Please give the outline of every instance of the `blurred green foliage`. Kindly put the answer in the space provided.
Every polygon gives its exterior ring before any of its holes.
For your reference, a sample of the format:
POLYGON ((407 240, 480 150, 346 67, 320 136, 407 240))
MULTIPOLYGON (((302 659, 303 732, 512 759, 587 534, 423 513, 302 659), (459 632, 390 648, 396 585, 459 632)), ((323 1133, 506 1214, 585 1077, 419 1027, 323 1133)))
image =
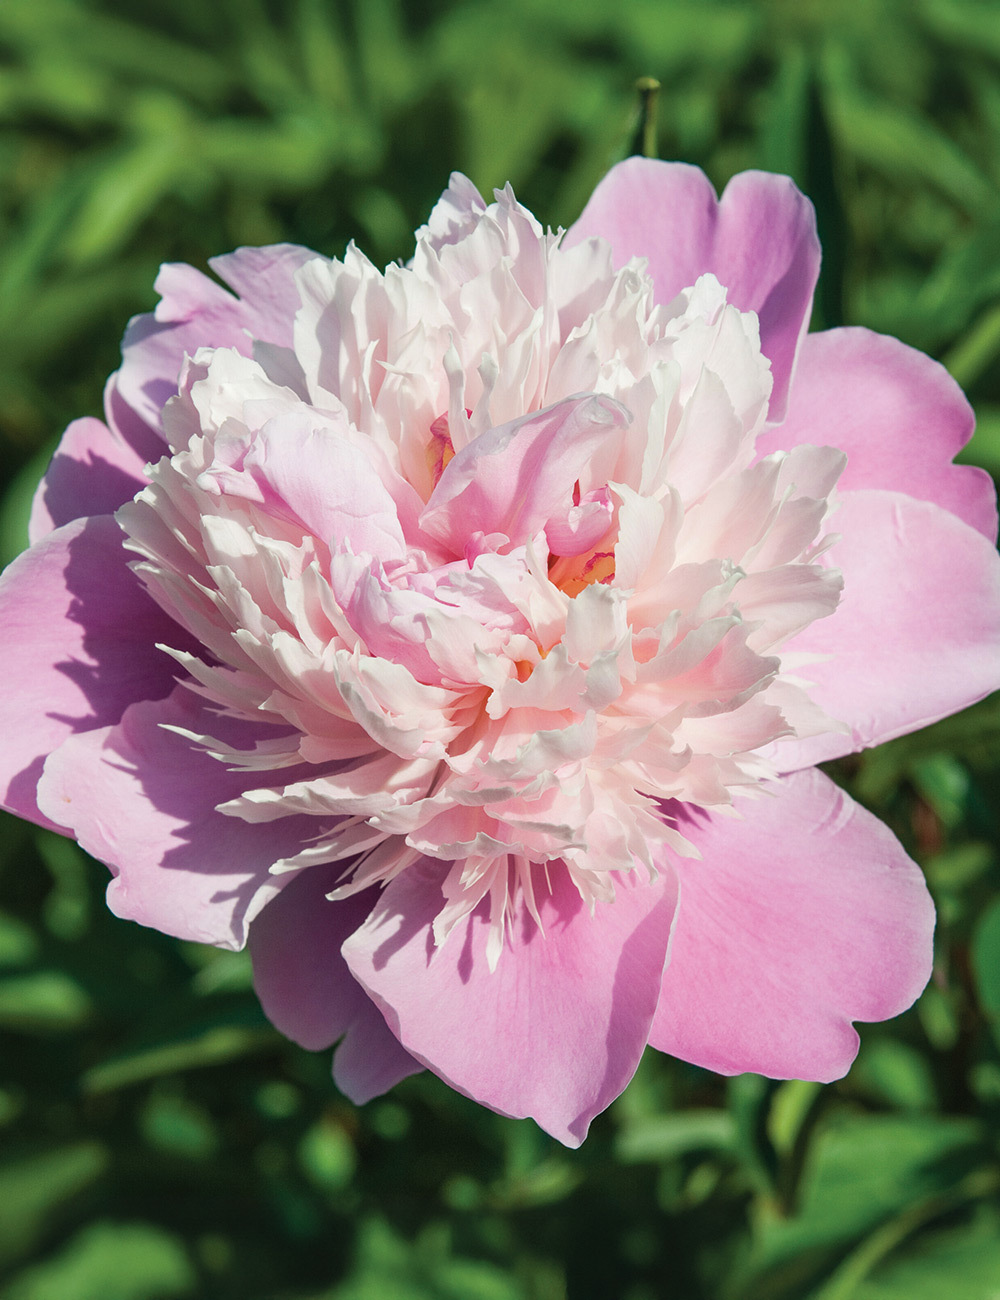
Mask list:
MULTIPOLYGON (((566 1152, 530 1124, 501 1120, 422 1075, 359 1111, 335 1093, 325 1055, 289 1046, 262 1019, 243 956, 193 948, 113 919, 102 906, 104 872, 69 843, 6 818, 0 846, 0 1298, 10 1300, 702 1300, 996 1300, 1000 1278, 1000 704, 998 700, 836 767, 833 775, 888 822, 925 867, 940 911, 937 974, 915 1010, 892 1024, 867 1028, 850 1078, 834 1086, 718 1078, 653 1053, 579 1153, 566 1152)), ((980 426, 967 458, 1000 473, 1000 10, 993 0, 600 0, 215 0, 0 0, 0 469, 9 485, 0 519, 2 559, 20 550, 31 492, 64 423, 99 406, 125 318, 152 305, 156 265, 286 237, 336 255, 352 237, 377 261, 402 257, 453 167, 487 188, 509 181, 543 220, 568 226, 608 165, 627 152, 635 130, 634 78, 647 73, 661 80, 659 154, 702 164, 717 184, 749 165, 789 172, 816 202, 826 257, 814 325, 869 324, 942 357, 972 396, 980 426)))

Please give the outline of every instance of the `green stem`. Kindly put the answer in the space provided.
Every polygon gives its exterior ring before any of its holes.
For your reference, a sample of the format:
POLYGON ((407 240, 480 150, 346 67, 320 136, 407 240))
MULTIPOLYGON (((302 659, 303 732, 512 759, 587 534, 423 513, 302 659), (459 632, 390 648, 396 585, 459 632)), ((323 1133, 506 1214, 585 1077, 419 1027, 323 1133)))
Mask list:
POLYGON ((635 151, 645 157, 652 158, 657 156, 657 105, 660 83, 656 78, 644 76, 637 79, 636 88, 639 98, 638 126, 636 133, 636 143, 638 147, 635 151))

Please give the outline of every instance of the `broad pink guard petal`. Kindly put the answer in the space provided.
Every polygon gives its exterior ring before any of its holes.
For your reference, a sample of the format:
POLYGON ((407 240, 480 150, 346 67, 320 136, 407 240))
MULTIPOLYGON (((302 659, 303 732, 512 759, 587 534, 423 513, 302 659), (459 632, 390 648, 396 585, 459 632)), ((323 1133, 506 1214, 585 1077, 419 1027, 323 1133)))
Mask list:
POLYGON ((249 944, 253 959, 255 988, 268 1018, 286 1036, 312 1050, 327 1047, 342 1039, 334 1056, 334 1078, 341 1090, 358 1104, 380 1094, 423 1067, 403 1049, 370 999, 349 971, 339 949, 346 939, 365 922, 375 903, 377 891, 371 890, 333 903, 325 896, 337 886, 344 872, 336 866, 307 869, 288 883, 250 926, 249 944))
POLYGON ((66 823, 48 818, 36 807, 35 790, 45 757, 71 735, 116 723, 133 699, 158 699, 171 691, 177 666, 155 646, 159 640, 186 647, 190 638, 157 607, 128 568, 121 530, 111 517, 102 516, 71 522, 51 533, 16 560, 0 577, 0 655, 4 671, 4 737, 0 752, 0 787, 3 791, 3 806, 25 818, 62 829, 66 823))
POLYGON ((428 927, 441 906, 439 868, 413 868, 386 888, 369 919, 343 947, 348 966, 374 999, 406 1049, 459 1090, 510 1116, 529 1116, 569 1146, 580 1145, 594 1116, 612 1101, 634 1072, 646 1041, 668 943, 675 895, 669 872, 651 886, 620 878, 614 903, 600 906, 592 918, 563 872, 552 871, 552 895, 538 893, 544 935, 523 911, 513 917, 509 949, 491 973, 484 956, 489 926, 479 911, 436 950, 428 927))
POLYGON ((975 424, 973 412, 962 391, 940 363, 892 338, 861 328, 843 328, 810 335, 803 340, 787 415, 782 424, 763 433, 756 446, 760 456, 806 443, 839 447, 848 454, 847 466, 840 480, 841 489, 885 488, 943 506, 992 541, 997 537, 996 490, 985 470, 949 463, 971 438, 975 424))
POLYGON ((733 178, 718 201, 710 181, 698 167, 634 157, 616 165, 599 184, 580 217, 565 236, 568 247, 595 236, 609 240, 619 267, 633 257, 647 258, 658 301, 665 305, 706 271, 712 273, 729 289, 730 302, 759 316, 763 354, 771 359, 774 379, 770 419, 782 419, 798 350, 808 324, 821 259, 813 208, 789 178, 750 170, 733 178))
POLYGON ((97 515, 110 515, 139 491, 146 483, 145 459, 119 434, 97 419, 86 417, 72 422, 67 428, 34 498, 29 527, 29 539, 34 543, 56 528, 79 518, 97 515))
POLYGON ((777 1078, 836 1079, 847 1071, 857 1052, 858 1038, 851 1021, 883 1020, 907 1009, 921 992, 931 971, 934 908, 922 876, 888 829, 816 770, 784 778, 759 799, 738 801, 739 820, 692 811, 684 828, 702 856, 680 867, 680 895, 670 959, 650 1037, 651 1046, 723 1074, 754 1072, 777 1078))
MULTIPOLYGON (((229 771, 166 726, 200 730, 205 724, 204 705, 180 686, 167 699, 130 706, 119 725, 71 737, 48 759, 39 788, 40 807, 53 824, 70 828, 83 848, 110 867, 115 877, 108 886, 108 905, 115 914, 181 938, 233 948, 243 947, 249 922, 288 879, 270 874, 272 863, 298 849, 317 829, 312 818, 294 817, 260 827, 217 813, 216 806, 252 784, 246 773, 229 771)), ((231 728, 213 718, 212 727, 245 741, 246 724, 231 728)))
POLYGON ((845 492, 835 521, 843 535, 830 550, 830 558, 845 574, 844 596, 835 616, 812 624, 789 643, 789 649, 813 657, 798 673, 811 682, 810 698, 833 717, 849 725, 850 735, 827 734, 806 739, 777 741, 772 753, 781 771, 795 770, 898 737, 972 704, 1000 687, 1000 572, 995 547, 977 531, 937 505, 880 489, 845 492))

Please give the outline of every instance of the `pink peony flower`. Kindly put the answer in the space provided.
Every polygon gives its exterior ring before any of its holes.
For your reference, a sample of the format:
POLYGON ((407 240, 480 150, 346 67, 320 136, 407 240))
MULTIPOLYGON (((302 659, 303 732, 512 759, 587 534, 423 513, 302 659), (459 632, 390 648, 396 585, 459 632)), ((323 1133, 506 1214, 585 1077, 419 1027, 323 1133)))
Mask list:
POLYGON ((72 423, 37 494, 30 547, 1 580, 5 807, 68 834, 111 868, 111 910, 174 935, 252 951, 260 1001, 278 1028, 309 1049, 333 1045, 336 1082, 359 1103, 425 1065, 461 1092, 575 1145, 630 1078, 646 1044, 717 1071, 829 1080, 846 1072, 858 1046, 852 1020, 882 1020, 912 1004, 930 974, 933 909, 920 873, 888 831, 812 766, 906 732, 972 703, 1000 684, 1000 578, 993 487, 982 472, 949 464, 972 431, 971 409, 941 366, 895 341, 855 328, 805 335, 820 258, 811 206, 787 179, 755 172, 735 177, 719 201, 699 169, 633 158, 611 171, 567 235, 546 233, 507 188, 488 206, 466 178, 454 176, 406 266, 379 271, 353 246, 336 262, 292 246, 240 250, 212 263, 234 294, 187 266, 163 267, 157 313, 131 322, 101 420, 72 423))

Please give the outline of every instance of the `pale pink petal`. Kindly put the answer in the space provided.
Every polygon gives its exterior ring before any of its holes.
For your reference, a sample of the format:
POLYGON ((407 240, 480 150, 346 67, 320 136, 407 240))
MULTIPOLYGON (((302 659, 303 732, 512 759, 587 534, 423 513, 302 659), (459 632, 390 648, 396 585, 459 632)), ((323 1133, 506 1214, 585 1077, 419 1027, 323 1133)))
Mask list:
POLYGON ((449 185, 434 207, 425 228, 429 243, 436 249, 457 243, 475 230, 476 225, 486 210, 486 205, 476 186, 462 173, 454 172, 449 179, 449 185))
POLYGON ((172 688, 177 664, 155 647, 157 642, 190 649, 190 638, 155 605, 128 567, 121 530, 109 515, 73 521, 53 532, 23 554, 0 577, 0 600, 4 613, 0 626, 0 656, 4 672, 4 688, 0 698, 0 720, 4 739, 0 752, 0 780, 4 807, 43 825, 53 824, 37 809, 34 791, 45 757, 71 734, 117 723, 127 705, 136 699, 164 697, 172 688))
POLYGON ((291 345, 294 316, 299 301, 294 278, 299 267, 318 256, 309 250, 292 245, 276 245, 271 247, 239 249, 210 263, 214 270, 244 297, 239 299, 202 273, 184 264, 164 264, 155 285, 162 298, 154 314, 134 317, 123 339, 123 361, 115 382, 118 393, 152 430, 159 430, 162 407, 175 392, 185 355, 193 356, 200 346, 231 347, 250 357, 254 338, 281 346, 291 345))
POLYGON ((46 473, 35 494, 29 526, 29 538, 33 544, 57 527, 86 516, 112 514, 146 485, 145 460, 122 436, 97 419, 86 417, 72 422, 66 429, 46 473))
POLYGON ((681 820, 681 829, 700 850, 703 858, 679 864, 680 894, 670 957, 649 1041, 654 1047, 722 1074, 754 1072, 773 1077, 829 1081, 845 1074, 857 1052, 858 1038, 851 1022, 880 1020, 899 1014, 916 1000, 931 972, 934 908, 922 876, 888 829, 817 771, 789 776, 769 787, 772 796, 736 802, 743 820, 723 818, 695 810, 681 820))
POLYGON ((285 243, 258 247, 244 247, 209 259, 210 268, 239 296, 247 321, 246 327, 254 338, 285 347, 292 345, 294 317, 301 303, 295 280, 299 267, 321 256, 307 247, 285 243))
POLYGON ((611 527, 613 514, 608 488, 600 488, 589 493, 579 503, 571 506, 562 514, 550 518, 545 525, 546 540, 550 551, 553 555, 570 557, 584 554, 593 550, 611 527))
POLYGON ((782 418, 798 345, 808 326, 813 292, 819 272, 820 254, 812 205, 789 178, 750 170, 733 177, 719 201, 705 173, 690 165, 634 157, 616 165, 598 185, 581 216, 565 237, 569 247, 595 235, 611 242, 616 268, 635 256, 647 258, 658 301, 665 304, 709 271, 728 289, 728 300, 742 310, 757 312, 760 322, 762 352, 771 360, 775 383, 770 406, 772 420, 782 418))
POLYGON ((887 488, 943 506, 994 541, 997 534, 996 491, 988 474, 977 468, 948 464, 973 436, 974 413, 958 385, 938 362, 890 337, 860 328, 841 328, 807 336, 802 345, 786 418, 780 426, 766 431, 756 444, 760 456, 802 444, 834 445, 847 453, 847 466, 840 480, 840 489, 887 488))
POLYGON ((431 926, 442 907, 441 864, 411 867, 387 886, 369 920, 343 946, 348 966, 373 997, 404 1047, 456 1089, 509 1116, 530 1116, 567 1146, 578 1146, 592 1119, 616 1097, 634 1072, 646 1040, 667 948, 674 905, 673 877, 667 874, 651 885, 635 879, 616 879, 616 899, 590 915, 565 872, 552 870, 552 895, 536 890, 544 935, 519 904, 513 919, 510 941, 492 973, 485 952, 490 929, 483 903, 468 921, 458 926, 442 947, 435 950, 431 926))
POLYGON ((236 948, 244 943, 249 922, 289 878, 268 873, 272 864, 296 851, 325 828, 316 818, 294 816, 273 824, 253 825, 217 813, 215 805, 240 793, 260 773, 233 772, 166 726, 181 727, 196 733, 211 732, 227 742, 249 748, 256 734, 271 734, 275 729, 230 722, 209 711, 194 694, 179 686, 166 700, 131 705, 118 725, 71 737, 47 759, 38 794, 41 809, 55 824, 68 827, 85 850, 108 865, 115 877, 108 887, 108 905, 115 914, 181 938, 236 948))
POLYGON ((503 532, 514 545, 530 540, 561 509, 570 507, 575 482, 598 448, 617 438, 630 417, 620 404, 606 397, 588 395, 567 399, 543 411, 488 430, 459 451, 448 464, 421 517, 420 524, 429 535, 449 546, 455 555, 463 555, 470 533, 470 520, 481 533, 503 532))
POLYGON ((355 553, 367 552, 387 561, 404 555, 405 546, 395 502, 371 461, 359 446, 332 428, 316 430, 306 415, 291 414, 270 419, 255 437, 245 460, 246 471, 268 486, 265 503, 276 502, 299 519, 317 537, 329 544, 349 545, 355 553))
POLYGON ((808 691, 813 703, 851 728, 849 735, 828 734, 800 740, 778 741, 772 751, 781 771, 794 770, 906 734, 972 704, 1000 686, 1000 569, 994 547, 979 533, 941 507, 893 492, 873 489, 845 493, 832 524, 843 537, 830 549, 831 562, 844 572, 844 592, 834 615, 820 619, 789 643, 786 650, 823 656, 798 670, 801 677, 815 683, 808 691))
POLYGON ((310 867, 289 882, 250 926, 249 944, 253 959, 255 988, 267 1017, 285 1035, 310 1050, 328 1047, 341 1038, 334 1059, 334 1076, 340 1090, 358 1105, 380 1094, 423 1067, 401 1047, 372 1001, 350 973, 340 951, 342 943, 365 921, 378 897, 373 888, 332 903, 326 896, 341 882, 345 865, 310 867))

